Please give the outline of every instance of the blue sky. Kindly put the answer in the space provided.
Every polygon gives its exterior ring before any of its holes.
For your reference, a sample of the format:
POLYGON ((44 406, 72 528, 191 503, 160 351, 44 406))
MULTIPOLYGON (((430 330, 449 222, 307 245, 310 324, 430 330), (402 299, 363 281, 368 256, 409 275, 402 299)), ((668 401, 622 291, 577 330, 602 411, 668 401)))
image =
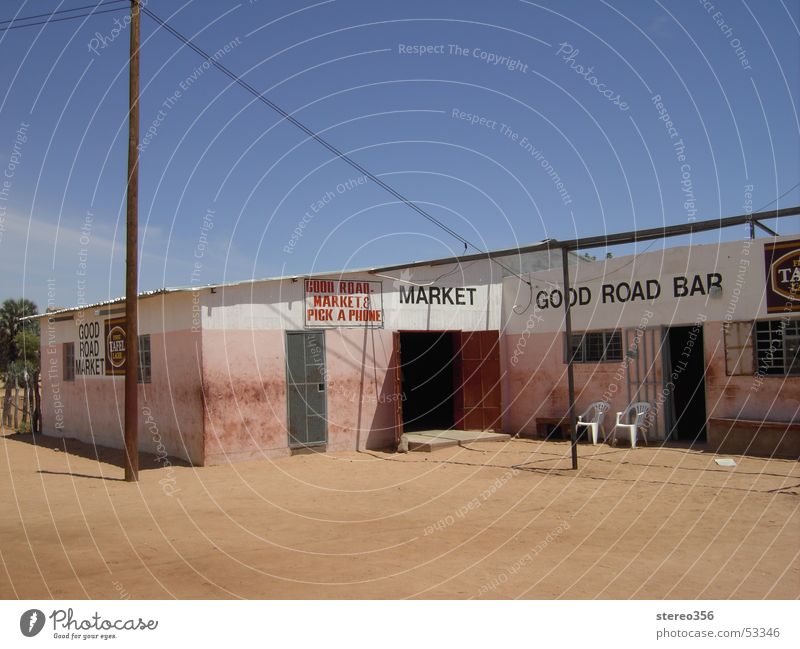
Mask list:
MULTIPOLYGON (((484 249, 734 215, 769 204, 800 180, 799 71, 799 2, 684 1, 530 2, 365 1, 212 3, 150 0, 149 7, 251 84, 457 232, 484 249)), ((388 264, 460 253, 462 244, 396 200, 271 111, 145 17, 143 21, 140 197, 141 289, 388 264)), ((0 268, 3 297, 25 295, 45 308, 123 295, 128 31, 116 25, 127 13, 119 12, 0 33, 0 183, 0 268)), ((3 2, 1 20, 87 4, 74 2, 3 2)), ((745 237, 743 228, 695 238, 701 242, 745 237)), ((782 233, 800 232, 800 220, 794 216, 775 225, 782 233)), ((797 187, 777 202, 783 207, 800 203, 797 187)))

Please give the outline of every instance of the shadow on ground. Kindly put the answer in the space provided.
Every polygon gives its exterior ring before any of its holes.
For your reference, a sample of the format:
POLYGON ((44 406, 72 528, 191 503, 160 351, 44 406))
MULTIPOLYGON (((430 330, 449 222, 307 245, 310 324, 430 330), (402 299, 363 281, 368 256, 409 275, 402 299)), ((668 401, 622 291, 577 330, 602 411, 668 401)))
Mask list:
MULTIPOLYGON (((54 451, 68 453, 79 457, 122 468, 124 451, 120 449, 116 449, 98 445, 89 444, 73 438, 65 438, 29 433, 11 433, 4 430, 3 436, 7 439, 54 451)), ((140 452, 139 457, 139 471, 146 471, 164 468, 166 466, 174 466, 189 467, 189 463, 181 459, 169 456, 163 457, 148 453, 140 452)), ((39 473, 70 475, 77 477, 112 480, 121 480, 123 479, 98 475, 90 475, 78 473, 39 470, 39 473)))

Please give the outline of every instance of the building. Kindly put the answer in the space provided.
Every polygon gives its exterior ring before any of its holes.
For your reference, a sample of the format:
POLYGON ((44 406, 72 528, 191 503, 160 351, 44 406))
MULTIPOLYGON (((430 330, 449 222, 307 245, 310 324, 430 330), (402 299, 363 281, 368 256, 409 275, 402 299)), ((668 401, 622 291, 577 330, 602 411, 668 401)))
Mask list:
MULTIPOLYGON (((572 318, 576 407, 578 414, 593 401, 609 401, 612 415, 634 402, 646 401, 655 406, 648 439, 708 443, 710 450, 800 458, 800 359, 800 238, 781 237, 689 246, 589 263, 580 260, 571 274, 572 318)), ((509 307, 504 310, 506 426, 509 431, 532 431, 536 418, 562 416, 568 406, 561 272, 533 273, 532 306, 519 314, 509 307)), ((521 302, 521 288, 508 281, 504 283, 504 305, 521 302)), ((605 427, 613 428, 614 416, 605 427)))
MULTIPOLYGON (((309 446, 332 451, 394 447, 403 431, 449 428, 491 429, 533 437, 538 420, 563 417, 568 410, 567 355, 574 352, 577 412, 596 400, 610 401, 612 413, 637 400, 650 401, 656 414, 649 426, 649 440, 708 440, 716 448, 793 457, 799 455, 796 422, 800 399, 800 361, 800 239, 781 237, 701 246, 688 246, 600 261, 573 255, 570 260, 573 337, 569 346, 565 340, 561 250, 466 257, 306 277, 283 277, 222 285, 158 291, 140 296, 140 450, 204 465, 286 455, 309 446)), ((125 353, 124 299, 42 314, 42 432, 118 448, 124 447, 122 430, 125 353)))

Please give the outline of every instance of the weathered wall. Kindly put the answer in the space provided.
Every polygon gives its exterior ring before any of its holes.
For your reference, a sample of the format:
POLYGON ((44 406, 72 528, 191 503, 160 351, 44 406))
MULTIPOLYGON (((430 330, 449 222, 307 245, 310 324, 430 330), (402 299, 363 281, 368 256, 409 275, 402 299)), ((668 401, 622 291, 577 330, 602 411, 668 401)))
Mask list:
MULTIPOLYGON (((191 297, 182 293, 144 299, 140 303, 140 335, 151 334, 152 383, 139 385, 139 450, 161 456, 169 455, 200 464, 203 458, 203 424, 198 351, 200 347, 200 331, 191 327, 191 297)), ((75 319, 51 323, 44 318, 41 322, 42 358, 43 434, 72 438, 114 448, 124 448, 124 377, 76 375, 73 381, 63 381, 63 342, 74 342, 78 353, 78 326, 82 323, 97 322, 101 331, 107 318, 123 315, 97 316, 93 308, 75 313, 75 319)), ((101 342, 99 360, 104 361, 105 351, 101 342)))
MULTIPOLYGON (((338 275, 334 273, 321 279, 348 280, 381 283, 380 295, 385 317, 384 330, 496 330, 501 326, 502 278, 500 267, 483 259, 460 267, 456 264, 399 269, 380 274, 362 272, 338 275), (427 291, 432 287, 456 289, 467 291, 464 304, 443 303, 431 304, 424 301, 406 302, 412 288, 417 296, 420 287, 427 291)), ((219 287, 212 292, 202 290, 202 325, 204 330, 302 330, 305 326, 304 311, 305 307, 303 277, 294 281, 290 279, 267 280, 219 287)))
MULTIPOLYGON (((288 454, 285 330, 266 331, 231 329, 208 329, 203 332, 203 381, 205 397, 206 464, 216 464, 260 457, 278 457, 288 454)), ((325 331, 327 382, 328 450, 336 451, 386 447, 394 441, 393 374, 389 371, 392 361, 392 333, 379 329, 340 329, 325 331)))
POLYGON ((726 376, 722 322, 707 323, 704 330, 705 344, 704 352, 707 371, 706 378, 706 397, 707 417, 712 418, 739 418, 743 419, 791 422, 797 418, 797 414, 800 410, 800 376, 726 376))
POLYGON ((288 454, 286 419, 285 352, 284 333, 279 330, 266 331, 233 329, 209 329, 203 331, 203 391, 205 398, 205 464, 217 464, 261 457, 277 457, 288 454))
POLYGON ((729 419, 710 418, 708 422, 708 445, 711 451, 723 454, 737 454, 796 460, 800 460, 800 422, 765 422, 761 420, 729 419))
MULTIPOLYGON (((388 447, 394 443, 394 415, 397 396, 394 384, 392 330, 479 330, 499 327, 502 292, 499 268, 490 262, 478 261, 466 268, 449 266, 403 269, 380 276, 364 273, 341 275, 338 279, 381 282, 385 319, 384 328, 334 327, 325 330, 327 381, 327 449, 333 451, 388 447), (400 286, 408 292, 409 287, 469 287, 474 289, 468 304, 401 303, 400 286)), ((304 287, 302 279, 248 283, 201 290, 199 295, 202 325, 203 388, 205 397, 205 463, 213 464, 259 457, 274 457, 288 454, 285 331, 304 330, 304 287)))
POLYGON ((392 333, 382 329, 339 329, 326 332, 326 359, 329 379, 328 388, 328 450, 378 449, 392 446, 394 442, 394 416, 396 400, 403 397, 395 392, 393 367, 394 363, 392 333))
MULTIPOLYGON (((335 327, 326 330, 328 449, 380 448, 392 444, 396 399, 393 371, 392 330, 500 330, 505 432, 534 432, 536 417, 561 417, 567 409, 566 367, 563 356, 563 309, 558 302, 562 271, 537 269, 549 262, 546 255, 505 260, 530 273, 532 289, 488 260, 391 270, 380 274, 363 272, 328 277, 334 279, 380 282, 384 319, 383 328, 335 327), (412 289, 428 293, 426 300, 408 300, 412 289), (457 289, 470 300, 445 302, 457 289), (437 288, 438 302, 432 302, 430 287, 437 288)), ((150 333, 153 358, 152 384, 140 388, 143 408, 140 438, 141 449, 157 453, 158 444, 170 454, 207 464, 288 454, 285 351, 285 331, 305 329, 304 283, 302 278, 252 282, 142 299, 140 311, 140 333, 150 333)), ((793 418, 800 401, 799 377, 725 377, 721 322, 768 317, 763 296, 765 274, 763 240, 671 249, 599 262, 581 261, 571 267, 572 282, 582 300, 572 311, 574 331, 622 329, 630 332, 645 322, 655 351, 648 355, 652 383, 661 383, 660 334, 662 325, 689 325, 704 317, 707 407, 709 417, 740 416, 781 420, 793 418)), ((61 380, 62 342, 76 340, 76 320, 49 325, 43 320, 44 431, 120 448, 122 444, 122 377, 84 376, 66 384, 61 380)), ((610 432, 615 414, 633 399, 660 401, 653 385, 637 397, 630 361, 575 364, 577 410, 605 397, 612 404, 605 425, 610 432)), ((102 324, 105 318, 88 309, 82 317, 102 324)), ((663 420, 659 418, 659 436, 663 436, 663 420)))
MULTIPOLYGON (((759 420, 792 421, 800 403, 800 376, 726 376, 722 323, 780 317, 768 314, 764 297, 766 278, 764 247, 771 239, 682 247, 595 262, 580 261, 570 272, 570 285, 578 291, 579 300, 572 310, 573 332, 636 328, 645 322, 657 338, 653 367, 656 380, 661 381, 662 363, 658 340, 662 326, 688 325, 703 321, 707 417, 741 417, 759 420), (633 294, 637 282, 642 293, 633 294), (715 283, 719 289, 708 290, 715 283)), ((504 422, 507 432, 535 430, 534 417, 563 416, 567 407, 566 366, 563 362, 563 307, 561 303, 562 279, 560 270, 534 273, 531 294, 512 276, 504 280, 503 332, 508 372, 505 385, 507 415, 504 422), (511 304, 524 305, 530 300, 529 308, 510 309, 511 304)), ((612 411, 606 418, 613 425, 613 413, 627 405, 626 379, 618 381, 618 363, 575 364, 577 406, 579 413, 591 402, 607 397, 609 386, 621 383, 611 399, 612 411)))
MULTIPOLYGON (((564 417, 568 410, 567 365, 564 361, 564 334, 557 332, 526 334, 506 334, 504 343, 509 361, 506 366, 508 375, 505 406, 507 415, 503 431, 510 434, 534 435, 536 431, 536 418, 564 417)), ((659 408, 658 392, 662 381, 661 360, 658 356, 654 362, 645 363, 643 358, 595 363, 574 363, 576 407, 576 416, 586 410, 592 402, 606 400, 612 408, 605 416, 603 426, 609 436, 613 430, 616 412, 621 412, 633 400, 649 401, 659 408), (640 367, 639 377, 644 376, 646 365, 652 373, 649 380, 654 383, 636 394, 636 387, 629 387, 628 382, 636 378, 636 362, 640 367)), ((647 439, 664 439, 663 410, 658 410, 654 429, 647 439)), ((653 345, 657 350, 660 345, 660 331, 649 332, 653 345)), ((652 345, 648 336, 646 345, 652 345)))

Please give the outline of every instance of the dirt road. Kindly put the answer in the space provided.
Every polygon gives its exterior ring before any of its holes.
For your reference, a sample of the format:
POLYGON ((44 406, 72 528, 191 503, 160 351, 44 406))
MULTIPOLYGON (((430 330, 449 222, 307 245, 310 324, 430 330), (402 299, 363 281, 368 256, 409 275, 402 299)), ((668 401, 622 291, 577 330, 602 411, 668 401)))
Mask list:
POLYGON ((354 453, 300 456, 217 467, 162 466, 147 458, 138 485, 121 482, 120 452, 99 450, 71 440, 65 453, 61 439, 8 435, 0 437, 0 596, 26 598, 407 598, 797 598, 800 594, 800 468, 796 462, 738 457, 735 469, 716 466, 713 455, 683 449, 647 448, 632 450, 580 445, 581 470, 569 471, 568 444, 561 442, 484 443, 427 454, 354 453))

